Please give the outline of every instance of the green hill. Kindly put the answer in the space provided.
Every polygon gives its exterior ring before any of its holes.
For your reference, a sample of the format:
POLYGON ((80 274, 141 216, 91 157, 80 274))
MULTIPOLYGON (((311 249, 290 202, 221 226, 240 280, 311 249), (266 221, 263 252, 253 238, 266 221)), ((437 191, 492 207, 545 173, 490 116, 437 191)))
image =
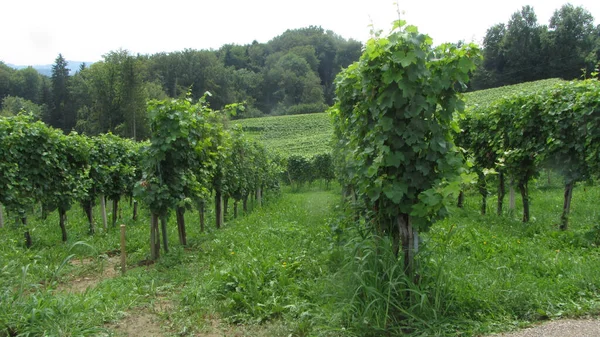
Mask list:
MULTIPOLYGON (((326 113, 280 116, 236 120, 232 124, 239 124, 247 134, 264 143, 270 150, 278 152, 285 156, 296 155, 312 156, 331 150, 332 129, 330 116, 326 113)), ((486 105, 503 97, 522 92, 529 92, 547 89, 561 82, 560 78, 543 80, 472 92, 465 94, 466 107, 486 105)))
POLYGON ((247 119, 234 121, 233 124, 239 124, 243 129, 245 133, 261 141, 269 150, 278 152, 285 156, 295 155, 312 156, 322 153, 331 151, 332 129, 330 117, 327 113, 315 113, 313 114, 293 115, 268 117, 247 119))
POLYGON ((501 98, 519 93, 520 92, 531 92, 548 89, 563 81, 560 79, 548 79, 530 82, 529 82, 489 89, 482 90, 466 93, 465 96, 466 107, 486 105, 491 103, 501 98))

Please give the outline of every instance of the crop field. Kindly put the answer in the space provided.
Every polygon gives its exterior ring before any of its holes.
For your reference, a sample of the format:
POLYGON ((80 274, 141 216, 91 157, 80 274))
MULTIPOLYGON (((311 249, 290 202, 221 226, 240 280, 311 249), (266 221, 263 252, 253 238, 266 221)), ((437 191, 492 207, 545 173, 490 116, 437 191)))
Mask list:
POLYGON ((525 92, 528 93, 548 89, 564 81, 559 79, 548 79, 544 80, 529 82, 501 87, 470 92, 465 94, 465 102, 467 108, 475 106, 484 106, 501 98, 519 93, 525 92))
POLYGON ((295 155, 310 156, 330 151, 333 133, 330 118, 327 113, 316 113, 312 114, 283 116, 246 119, 232 122, 232 124, 237 124, 242 126, 245 133, 250 136, 261 141, 269 150, 277 152, 285 156, 295 155))
MULTIPOLYGON (((327 113, 310 114, 256 118, 237 120, 231 123, 242 126, 245 133, 259 140, 271 150, 278 152, 284 156, 299 155, 310 157, 314 155, 331 151, 331 141, 333 133, 331 119, 327 113)), ((486 105, 500 98, 523 92, 532 92, 550 88, 563 80, 557 79, 544 80, 477 91, 465 94, 466 108, 486 105)))

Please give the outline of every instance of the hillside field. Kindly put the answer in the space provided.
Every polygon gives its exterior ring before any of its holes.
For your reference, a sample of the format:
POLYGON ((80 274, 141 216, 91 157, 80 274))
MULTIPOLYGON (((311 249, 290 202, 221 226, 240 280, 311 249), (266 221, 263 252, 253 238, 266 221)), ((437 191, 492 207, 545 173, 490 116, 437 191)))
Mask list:
POLYGON ((331 121, 328 113, 316 113, 300 115, 278 116, 237 120, 231 123, 242 126, 245 133, 262 142, 269 150, 277 152, 285 156, 296 155, 301 155, 311 157, 318 154, 330 151, 333 134, 331 121))
MULTIPOLYGON (((331 151, 331 144, 333 133, 331 119, 327 112, 301 115, 277 116, 236 120, 231 123, 235 125, 240 125, 246 134, 251 136, 260 141, 271 150, 278 152, 285 157, 292 155, 300 155, 310 157, 314 155, 331 151)), ((466 93, 465 97, 466 109, 476 105, 485 105, 503 97, 523 92, 530 92, 547 89, 562 81, 558 79, 544 80, 466 93)))

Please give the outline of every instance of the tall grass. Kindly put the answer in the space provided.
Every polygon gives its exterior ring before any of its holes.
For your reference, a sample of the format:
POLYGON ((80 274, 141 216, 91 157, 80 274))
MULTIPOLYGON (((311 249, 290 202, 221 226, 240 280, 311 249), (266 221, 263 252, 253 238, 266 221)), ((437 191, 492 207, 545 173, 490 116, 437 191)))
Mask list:
POLYGON ((401 335, 424 336, 470 336, 514 329, 540 320, 562 317, 573 317, 600 312, 600 252, 598 248, 598 233, 600 217, 596 204, 600 197, 600 188, 582 185, 577 187, 573 203, 570 231, 559 231, 558 224, 562 208, 562 186, 548 185, 544 180, 532 185, 532 222, 524 224, 520 220, 520 208, 497 217, 492 209, 487 216, 480 215, 479 197, 475 191, 470 191, 464 209, 454 209, 449 218, 434 225, 429 232, 423 234, 423 244, 417 258, 418 282, 406 278, 401 269, 401 264, 392 253, 391 244, 388 239, 365 234, 364 226, 354 222, 354 215, 343 213, 336 221, 335 227, 344 229, 334 254, 342 257, 341 268, 334 275, 327 290, 333 302, 326 313, 334 324, 322 328, 329 333, 356 336, 394 336, 401 335))
MULTIPOLYGON (((92 275, 105 266, 106 256, 119 247, 118 231, 114 229, 88 236, 85 214, 76 208, 69 213, 69 241, 62 245, 56 214, 44 221, 35 214, 30 219, 35 246, 29 250, 24 247, 20 229, 9 222, 0 232, 0 336, 26 335, 89 336, 109 333, 108 323, 141 310, 152 310, 153 302, 170 301, 172 308, 160 314, 166 335, 192 336, 205 331, 214 333, 215 325, 242 335, 267 336, 468 336, 509 330, 548 318, 573 317, 600 312, 600 211, 597 206, 600 188, 580 185, 575 189, 569 231, 561 232, 558 227, 562 203, 562 188, 541 181, 532 186, 532 222, 520 223, 519 208, 500 217, 491 209, 486 217, 479 214, 479 197, 475 191, 468 191, 464 209, 455 209, 449 218, 434 224, 423 240, 417 259, 418 281, 407 279, 392 252, 390 240, 372 235, 339 205, 340 196, 335 190, 321 191, 315 186, 293 193, 286 192, 277 200, 269 200, 264 207, 237 219, 229 219, 221 230, 213 230, 211 215, 207 221, 207 231, 201 234, 195 214, 187 213, 188 247, 178 246, 174 218, 170 224, 171 251, 152 266, 134 267, 148 256, 148 215, 142 208, 138 222, 131 221, 127 203, 123 204, 123 220, 128 226, 128 264, 132 267, 126 275, 104 280, 81 294, 60 288, 74 279, 92 275), (70 263, 75 260, 92 261, 89 265, 70 263)), ((491 196, 488 205, 495 205, 491 196)))

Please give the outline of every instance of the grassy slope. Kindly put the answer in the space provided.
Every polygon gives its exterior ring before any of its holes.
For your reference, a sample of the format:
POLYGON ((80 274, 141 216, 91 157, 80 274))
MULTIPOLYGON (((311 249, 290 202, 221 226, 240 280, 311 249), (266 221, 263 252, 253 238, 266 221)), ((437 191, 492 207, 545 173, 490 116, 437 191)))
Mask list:
MULTIPOLYGON (((126 312, 152 311, 152 303, 160 300, 175 303, 176 310, 161 314, 168 329, 165 334, 210 330, 215 321, 222 319, 227 330, 227 322, 242 322, 250 326, 241 328, 243 334, 257 335, 251 324, 298 316, 316 300, 315 285, 329 271, 326 267, 329 228, 327 222, 333 201, 338 197, 330 192, 315 191, 301 194, 283 194, 281 198, 236 220, 232 220, 220 231, 209 229, 208 233, 200 233, 193 214, 187 214, 189 246, 185 251, 176 241, 175 223, 170 223, 171 253, 162 256, 160 262, 154 266, 133 268, 124 276, 102 281, 94 288, 80 294, 63 291, 61 286, 82 275, 93 278, 103 263, 103 252, 118 248, 118 235, 116 230, 110 230, 108 234, 87 235, 84 214, 78 209, 70 212, 70 241, 62 246, 52 217, 47 224, 33 219, 35 246, 29 250, 23 249, 20 230, 11 226, 0 229, 0 264, 2 275, 0 283, 0 337, 7 333, 30 333, 34 335, 94 335, 106 329, 105 323, 121 319, 126 312), (90 257, 97 260, 91 265, 83 268, 66 263, 72 253, 75 259, 90 257), (86 244, 77 244, 78 240, 85 240, 86 244)), ((133 265, 148 256, 146 216, 145 212, 137 223, 128 220, 128 264, 133 265)), ((290 319, 285 325, 273 324, 260 328, 260 335, 287 335, 303 323, 290 319)), ((129 215, 129 210, 125 204, 124 214, 129 215)))
POLYGON ((330 144, 333 133, 330 118, 327 113, 317 113, 313 114, 269 117, 246 119, 233 122, 242 126, 247 134, 252 136, 264 143, 269 150, 276 151, 285 156, 294 155, 312 156, 318 154, 330 151, 330 144))
POLYGON ((549 187, 539 180, 532 188, 532 220, 529 224, 520 222, 520 198, 517 197, 517 208, 513 214, 505 213, 502 218, 495 215, 495 200, 488 200, 491 206, 486 216, 479 215, 479 198, 473 194, 467 201, 466 210, 456 210, 452 216, 434 226, 428 238, 436 260, 445 256, 445 268, 447 275, 447 291, 454 299, 449 309, 451 320, 467 332, 477 333, 516 328, 529 322, 553 318, 600 313, 600 250, 600 215, 596 202, 600 197, 600 188, 579 185, 574 195, 569 231, 563 232, 557 229, 562 209, 562 188, 558 185, 549 187))
MULTIPOLYGON (((316 154, 327 152, 331 150, 330 144, 333 132, 330 118, 327 113, 256 118, 240 120, 232 122, 243 127, 246 133, 261 141, 270 149, 279 152, 285 156, 294 155, 312 156, 316 154)), ((546 89, 560 82, 557 78, 526 83, 472 92, 465 94, 466 107, 486 105, 504 96, 520 92, 546 89)))

